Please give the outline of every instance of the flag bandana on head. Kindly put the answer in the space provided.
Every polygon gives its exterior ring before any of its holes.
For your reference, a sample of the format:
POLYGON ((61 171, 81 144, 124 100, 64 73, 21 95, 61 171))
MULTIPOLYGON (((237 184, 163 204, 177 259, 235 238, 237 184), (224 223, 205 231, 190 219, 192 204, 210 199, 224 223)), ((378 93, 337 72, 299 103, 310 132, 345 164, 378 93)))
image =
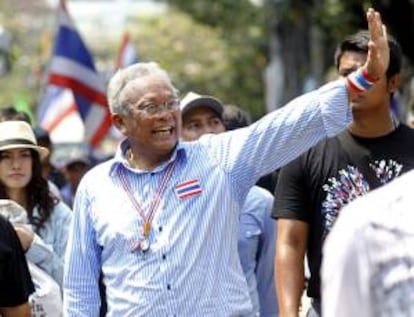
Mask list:
POLYGON ((181 183, 180 183, 175 186, 175 192, 178 198, 181 199, 187 198, 189 197, 198 195, 202 193, 202 189, 198 180, 199 179, 194 179, 192 180, 185 181, 181 183))
POLYGON ((61 0, 59 6, 59 25, 55 39, 53 55, 51 62, 49 73, 49 84, 55 85, 61 87, 71 89, 75 98, 79 113, 85 125, 85 139, 93 146, 97 146, 106 135, 111 125, 111 120, 106 98, 106 92, 104 80, 96 71, 92 57, 75 27, 66 9, 65 2, 61 0))

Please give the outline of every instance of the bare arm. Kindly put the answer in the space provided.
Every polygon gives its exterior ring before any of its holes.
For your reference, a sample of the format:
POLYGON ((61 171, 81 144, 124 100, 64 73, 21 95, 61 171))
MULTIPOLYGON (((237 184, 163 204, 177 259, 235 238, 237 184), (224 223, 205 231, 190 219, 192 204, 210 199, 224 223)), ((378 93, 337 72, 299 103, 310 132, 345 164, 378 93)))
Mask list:
POLYGON ((276 288, 277 289, 280 317, 298 317, 301 297, 304 287, 304 260, 307 244, 309 227, 307 223, 298 220, 282 219, 278 219, 277 232, 277 240, 275 264, 276 288))
POLYGON ((31 311, 30 307, 28 303, 25 303, 18 306, 10 307, 1 307, 0 310, 2 317, 30 317, 31 315, 31 311))

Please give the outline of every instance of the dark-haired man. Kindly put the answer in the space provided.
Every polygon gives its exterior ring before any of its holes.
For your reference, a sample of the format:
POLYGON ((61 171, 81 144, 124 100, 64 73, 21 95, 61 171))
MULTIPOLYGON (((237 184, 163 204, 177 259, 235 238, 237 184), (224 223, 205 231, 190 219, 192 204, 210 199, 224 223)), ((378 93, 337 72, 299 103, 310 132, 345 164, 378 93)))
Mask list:
MULTIPOLYGON (((399 85, 402 58, 400 47, 394 39, 389 36, 390 63, 386 73, 367 91, 361 92, 356 98, 349 100, 354 120, 346 131, 337 136, 324 140, 281 169, 275 193, 276 204, 273 216, 278 219, 278 231, 276 253, 278 299, 282 317, 298 316, 301 295, 304 287, 304 257, 307 253, 310 272, 307 290, 308 296, 312 298, 312 306, 308 316, 320 316, 321 297, 320 292, 320 268, 323 242, 333 225, 342 207, 357 197, 389 181, 414 167, 414 131, 406 126, 396 121, 391 110, 391 100, 399 85)), ((369 32, 361 31, 346 38, 338 46, 335 56, 335 60, 338 73, 341 77, 346 77, 364 64, 367 58, 370 41, 369 32)), ((357 92, 362 88, 357 85, 351 85, 357 92)))

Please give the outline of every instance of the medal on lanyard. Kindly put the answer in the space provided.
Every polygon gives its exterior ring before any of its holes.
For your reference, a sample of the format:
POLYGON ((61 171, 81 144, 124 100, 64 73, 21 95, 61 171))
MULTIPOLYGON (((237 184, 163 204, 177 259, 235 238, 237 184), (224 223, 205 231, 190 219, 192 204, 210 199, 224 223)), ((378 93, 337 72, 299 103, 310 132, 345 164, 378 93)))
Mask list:
POLYGON ((121 171, 119 174, 122 186, 128 195, 130 200, 140 216, 144 222, 142 229, 142 238, 132 244, 131 252, 135 252, 139 248, 143 254, 149 251, 151 242, 149 238, 151 230, 152 224, 152 220, 154 216, 158 206, 161 200, 162 194, 164 193, 167 184, 172 175, 172 173, 176 164, 177 160, 174 160, 174 162, 170 164, 164 176, 161 180, 160 185, 150 205, 149 212, 147 218, 138 202, 135 198, 126 179, 125 175, 121 171))
POLYGON ((144 253, 149 250, 150 246, 149 236, 151 229, 151 223, 147 221, 146 221, 143 226, 143 238, 140 242, 140 248, 143 253, 144 253))

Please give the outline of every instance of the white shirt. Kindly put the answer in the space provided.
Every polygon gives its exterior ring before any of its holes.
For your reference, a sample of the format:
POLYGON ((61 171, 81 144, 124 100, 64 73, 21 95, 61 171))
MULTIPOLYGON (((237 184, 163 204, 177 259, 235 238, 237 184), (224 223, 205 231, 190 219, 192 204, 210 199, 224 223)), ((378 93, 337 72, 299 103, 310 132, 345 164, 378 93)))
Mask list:
POLYGON ((330 317, 385 317, 414 316, 414 170, 390 183, 353 202, 344 208, 336 223, 324 244, 322 270, 322 279, 323 317, 330 317))

